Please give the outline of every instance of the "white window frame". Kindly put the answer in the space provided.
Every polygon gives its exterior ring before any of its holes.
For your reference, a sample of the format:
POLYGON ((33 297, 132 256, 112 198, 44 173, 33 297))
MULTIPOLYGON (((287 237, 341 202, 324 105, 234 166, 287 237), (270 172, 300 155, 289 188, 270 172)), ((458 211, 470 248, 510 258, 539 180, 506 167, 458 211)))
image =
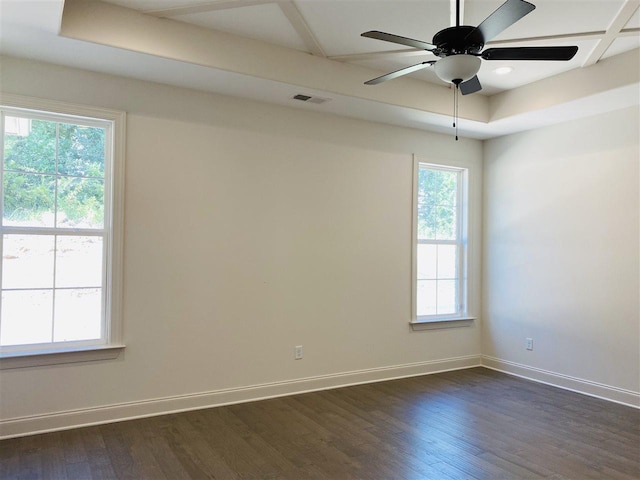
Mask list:
MULTIPOLYGON (((105 206, 104 249, 103 334, 99 341, 86 341, 0 347, 0 369, 27 367, 84 361, 102 360, 116 358, 124 347, 122 325, 124 201, 124 189, 126 112, 117 111, 3 93, 0 99, 1 116, 0 121, 0 132, 4 132, 3 116, 22 115, 31 118, 105 128, 107 132, 106 139, 105 182, 104 186, 105 206)), ((4 233, 27 233, 18 227, 0 227, 0 242, 4 233)), ((38 233, 46 233, 54 229, 38 229, 38 233)), ((4 135, 0 134, 0 142, 4 142, 4 135)), ((3 205, 0 197, 0 212, 3 205)), ((72 230, 68 233, 81 234, 72 230)))
POLYGON ((411 317, 410 324, 419 329, 425 329, 464 326, 468 326, 475 318, 469 315, 468 293, 469 223, 469 172, 468 168, 421 161, 414 155, 413 172, 412 244, 411 311, 411 317), (457 311, 453 314, 427 315, 417 316, 417 285, 418 281, 417 248, 420 243, 429 244, 454 244, 458 246, 458 300, 457 311), (457 238, 453 240, 419 240, 418 235, 418 187, 419 171, 421 166, 427 168, 457 173, 457 210, 456 214, 457 224, 457 238))

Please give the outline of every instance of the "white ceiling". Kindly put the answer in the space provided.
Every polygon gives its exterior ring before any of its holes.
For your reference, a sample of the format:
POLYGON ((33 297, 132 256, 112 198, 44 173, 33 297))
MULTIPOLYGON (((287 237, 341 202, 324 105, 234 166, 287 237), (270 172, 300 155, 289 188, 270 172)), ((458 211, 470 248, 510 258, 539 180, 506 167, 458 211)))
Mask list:
MULTIPOLYGON (((361 86, 364 80, 434 58, 433 54, 359 36, 366 30, 380 30, 430 42, 436 32, 451 25, 453 0, 221 0, 105 0, 108 4, 83 0, 52 0, 34 1, 0 0, 0 53, 261 100, 431 130, 448 131, 450 100, 446 85, 429 68, 378 86, 361 86), (290 100, 294 93, 304 93, 333 99, 325 105, 310 105, 290 100)), ((580 77, 583 70, 602 78, 600 65, 608 61, 622 71, 627 80, 586 90, 576 99, 568 91, 568 96, 544 105, 555 110, 548 123, 562 120, 584 110, 574 103, 582 98, 589 112, 610 109, 619 103, 638 104, 638 95, 630 94, 638 84, 638 73, 634 61, 640 46, 640 0, 532 0, 538 8, 490 42, 489 46, 578 45, 578 54, 569 62, 522 62, 484 61, 478 74, 483 86, 482 93, 463 97, 461 105, 463 132, 472 137, 485 138, 527 128, 524 113, 533 112, 537 118, 546 118, 539 105, 515 107, 506 118, 496 117, 496 107, 506 99, 519 98, 514 92, 545 92, 540 86, 555 79, 558 88, 580 77), (512 73, 500 77, 493 70, 501 66, 513 67, 512 73)), ((463 24, 476 25, 502 4, 502 0, 463 0, 463 24)))

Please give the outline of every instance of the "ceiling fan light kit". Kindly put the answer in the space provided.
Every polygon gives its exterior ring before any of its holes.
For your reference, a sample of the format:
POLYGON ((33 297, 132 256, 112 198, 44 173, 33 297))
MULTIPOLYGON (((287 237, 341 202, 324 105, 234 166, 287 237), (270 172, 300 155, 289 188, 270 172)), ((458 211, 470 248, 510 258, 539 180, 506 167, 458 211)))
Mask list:
POLYGON ((534 5, 524 0, 508 0, 476 27, 460 25, 460 1, 456 0, 456 26, 443 29, 434 35, 432 43, 426 42, 379 31, 367 31, 362 36, 412 47, 430 52, 440 58, 435 61, 428 61, 398 70, 365 82, 368 85, 374 85, 426 68, 433 67, 437 76, 444 81, 455 86, 454 101, 454 127, 457 127, 457 97, 458 89, 463 96, 480 91, 482 87, 477 75, 483 60, 488 61, 497 60, 516 61, 523 60, 546 61, 567 61, 573 58, 578 50, 578 46, 524 47, 508 47, 483 49, 486 43, 535 9, 534 5))
POLYGON ((481 61, 479 57, 466 54, 458 54, 446 57, 436 62, 434 69, 437 76, 442 80, 448 83, 452 83, 456 86, 474 77, 480 69, 481 61))

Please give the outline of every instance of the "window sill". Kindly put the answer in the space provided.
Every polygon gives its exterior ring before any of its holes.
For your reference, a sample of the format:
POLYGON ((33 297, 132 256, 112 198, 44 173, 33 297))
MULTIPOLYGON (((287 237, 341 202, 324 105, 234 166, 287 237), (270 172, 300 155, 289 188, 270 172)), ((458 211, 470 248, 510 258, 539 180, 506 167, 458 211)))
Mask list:
POLYGON ((46 350, 0 353, 0 370, 73 363, 116 359, 124 349, 125 345, 117 345, 96 346, 77 348, 73 348, 50 351, 46 350))
POLYGON ((410 322, 409 323, 413 331, 440 329, 464 327, 472 326, 477 317, 457 317, 455 318, 447 318, 428 320, 421 320, 410 322))

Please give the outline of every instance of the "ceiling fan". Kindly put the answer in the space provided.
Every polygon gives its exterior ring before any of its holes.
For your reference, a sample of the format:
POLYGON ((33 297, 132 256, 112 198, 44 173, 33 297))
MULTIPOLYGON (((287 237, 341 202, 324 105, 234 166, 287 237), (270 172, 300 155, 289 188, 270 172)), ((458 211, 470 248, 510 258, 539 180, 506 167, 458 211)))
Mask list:
POLYGON ((490 15, 477 27, 460 25, 460 0, 456 0, 456 26, 446 28, 435 34, 431 43, 417 40, 379 31, 362 32, 362 36, 417 48, 431 52, 441 59, 425 62, 401 69, 365 82, 368 85, 374 85, 426 68, 433 67, 437 76, 444 81, 453 84, 464 96, 480 91, 482 87, 477 75, 481 65, 481 58, 485 60, 512 60, 567 61, 573 58, 578 50, 577 46, 520 47, 492 48, 482 50, 486 43, 535 9, 535 5, 523 0, 508 0, 490 15))

